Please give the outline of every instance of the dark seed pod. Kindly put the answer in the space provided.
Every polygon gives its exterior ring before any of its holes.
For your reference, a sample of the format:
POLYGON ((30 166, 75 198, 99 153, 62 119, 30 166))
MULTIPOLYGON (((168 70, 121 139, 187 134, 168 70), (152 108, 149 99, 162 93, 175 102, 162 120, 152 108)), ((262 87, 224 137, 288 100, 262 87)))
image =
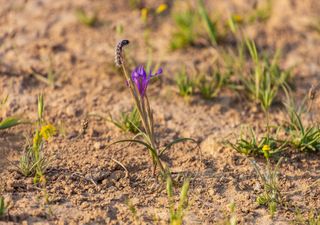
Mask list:
POLYGON ((119 67, 123 64, 123 60, 122 51, 123 47, 129 44, 130 42, 127 40, 122 40, 117 44, 115 52, 115 63, 117 67, 119 67))
POLYGON ((82 120, 81 124, 81 128, 80 133, 81 135, 85 135, 87 132, 88 127, 89 125, 89 121, 87 119, 83 119, 85 120, 82 120))
POLYGON ((310 100, 314 100, 316 98, 320 88, 320 84, 319 82, 316 86, 312 85, 312 86, 309 90, 308 96, 310 100))

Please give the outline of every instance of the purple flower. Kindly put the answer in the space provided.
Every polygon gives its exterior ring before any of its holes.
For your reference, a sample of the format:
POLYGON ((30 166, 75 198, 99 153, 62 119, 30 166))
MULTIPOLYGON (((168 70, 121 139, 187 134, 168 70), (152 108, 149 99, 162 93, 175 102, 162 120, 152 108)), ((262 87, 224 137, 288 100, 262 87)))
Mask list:
POLYGON ((142 98, 144 97, 146 93, 147 87, 151 78, 161 74, 163 69, 159 68, 158 71, 154 74, 153 75, 151 69, 148 76, 147 76, 146 72, 143 66, 138 66, 132 73, 131 75, 132 79, 138 90, 140 95, 142 98))

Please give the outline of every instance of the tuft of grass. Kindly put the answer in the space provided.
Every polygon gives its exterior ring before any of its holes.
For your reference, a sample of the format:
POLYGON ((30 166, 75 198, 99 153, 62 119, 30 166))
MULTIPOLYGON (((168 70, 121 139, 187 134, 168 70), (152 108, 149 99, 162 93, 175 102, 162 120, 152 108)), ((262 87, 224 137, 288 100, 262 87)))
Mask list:
POLYGON ((274 100, 277 96, 279 91, 283 86, 287 84, 291 77, 291 70, 282 70, 278 64, 280 52, 278 50, 271 60, 268 56, 262 57, 258 52, 254 40, 245 39, 245 42, 240 43, 238 47, 238 55, 233 55, 228 57, 226 62, 228 66, 230 71, 235 75, 239 76, 241 85, 235 88, 242 91, 247 98, 257 104, 259 104, 264 111, 268 111, 274 100), (249 60, 246 59, 246 51, 250 52, 249 53, 249 60), (246 64, 246 60, 250 62, 246 64))
POLYGON ((136 208, 132 202, 128 199, 127 198, 126 204, 131 213, 133 221, 135 221, 136 224, 140 224, 138 223, 139 219, 138 212, 136 208))
POLYGON ((205 99, 211 99, 215 97, 220 93, 221 89, 225 86, 229 76, 219 71, 218 71, 210 75, 200 75, 195 85, 197 89, 198 89, 201 96, 205 99))
POLYGON ((190 182, 189 178, 185 180, 181 189, 180 195, 180 199, 177 208, 175 208, 173 200, 173 185, 171 177, 167 177, 167 183, 166 187, 169 204, 170 224, 173 225, 182 225, 183 223, 183 218, 185 214, 185 212, 188 206, 188 194, 190 182))
POLYGON ((263 205, 267 206, 272 217, 273 217, 277 209, 277 205, 281 203, 281 199, 279 181, 279 166, 282 160, 282 158, 280 158, 276 165, 273 168, 268 158, 267 156, 267 163, 265 168, 261 168, 256 162, 251 160, 252 163, 258 175, 263 186, 263 193, 258 196, 257 198, 257 202, 259 205, 263 205))
POLYGON ((187 10, 180 12, 175 12, 173 15, 173 21, 174 19, 176 29, 172 35, 170 42, 170 49, 173 50, 184 48, 193 44, 196 38, 195 26, 197 21, 197 15, 194 9, 188 9, 187 10))
POLYGON ((58 84, 57 80, 59 75, 59 71, 57 71, 55 67, 54 62, 51 56, 49 56, 48 59, 48 65, 44 72, 40 71, 39 71, 35 68, 31 67, 32 71, 32 75, 39 81, 49 86, 54 89, 54 88, 62 86, 60 85, 62 84, 58 84))
POLYGON ((135 134, 139 133, 141 125, 141 121, 139 113, 136 107, 134 107, 130 112, 126 113, 122 112, 119 120, 113 119, 111 115, 110 116, 109 121, 111 122, 123 131, 126 132, 130 132, 135 134))
POLYGON ((234 202, 232 201, 228 206, 229 210, 230 211, 225 213, 225 218, 218 222, 217 225, 234 225, 238 224, 238 222, 236 214, 236 206, 234 202))
POLYGON ((271 17, 273 6, 273 0, 265 0, 262 5, 257 5, 254 10, 250 13, 249 12, 248 22, 252 22, 250 23, 257 21, 262 22, 266 21, 271 17))
POLYGON ((318 212, 311 211, 307 214, 309 215, 302 215, 300 211, 298 211, 297 213, 296 211, 296 216, 293 222, 293 224, 298 225, 304 224, 309 225, 319 225, 320 223, 320 213, 318 212))
POLYGON ((185 67, 182 69, 176 74, 175 81, 178 87, 179 93, 181 96, 186 97, 190 96, 194 93, 195 85, 195 81, 192 79, 190 77, 187 72, 185 67))
POLYGON ((301 121, 301 119, 298 114, 295 114, 296 119, 297 118, 299 126, 294 128, 295 129, 290 132, 292 136, 291 144, 295 147, 295 148, 300 150, 301 151, 320 151, 320 129, 318 126, 312 127, 307 127, 305 128, 301 121))
POLYGON ((279 153, 285 150, 287 146, 287 142, 282 141, 276 138, 270 136, 270 134, 266 134, 259 138, 257 136, 256 132, 251 128, 249 128, 249 132, 244 133, 246 134, 241 133, 239 137, 236 141, 235 143, 229 142, 231 141, 227 141, 227 144, 233 149, 242 154, 247 155, 264 155, 263 147, 267 145, 268 146, 270 147, 269 154, 271 156, 275 154, 279 153))
POLYGON ((75 11, 75 14, 79 22, 86 26, 90 27, 94 27, 97 24, 98 20, 96 13, 89 15, 84 9, 80 8, 75 11))
POLYGON ((320 151, 320 127, 313 123, 307 127, 303 122, 302 117, 306 107, 305 106, 307 98, 303 100, 300 106, 297 106, 287 89, 284 89, 286 93, 287 98, 284 104, 288 115, 288 120, 286 129, 290 136, 290 144, 296 149, 303 151, 320 151))
POLYGON ((52 124, 46 123, 43 116, 44 112, 44 100, 43 95, 38 95, 38 118, 36 122, 36 128, 33 137, 32 142, 27 140, 26 148, 23 154, 20 159, 19 164, 19 172, 25 176, 30 176, 34 175, 34 183, 45 183, 45 179, 44 175, 47 168, 49 162, 47 158, 43 155, 43 149, 46 142, 56 133, 56 129, 52 124))
POLYGON ((209 37, 212 44, 212 45, 216 45, 217 43, 217 29, 215 23, 213 23, 209 16, 208 12, 207 11, 203 0, 198 0, 198 4, 199 14, 204 23, 206 29, 209 37))

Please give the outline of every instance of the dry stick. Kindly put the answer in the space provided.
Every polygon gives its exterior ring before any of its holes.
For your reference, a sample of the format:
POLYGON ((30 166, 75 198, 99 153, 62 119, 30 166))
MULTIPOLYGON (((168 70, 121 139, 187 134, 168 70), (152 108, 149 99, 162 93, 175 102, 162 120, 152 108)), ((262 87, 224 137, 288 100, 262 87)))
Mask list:
POLYGON ((113 161, 119 165, 124 169, 126 173, 125 177, 126 179, 129 175, 129 173, 127 169, 122 163, 117 160, 112 158, 113 161))

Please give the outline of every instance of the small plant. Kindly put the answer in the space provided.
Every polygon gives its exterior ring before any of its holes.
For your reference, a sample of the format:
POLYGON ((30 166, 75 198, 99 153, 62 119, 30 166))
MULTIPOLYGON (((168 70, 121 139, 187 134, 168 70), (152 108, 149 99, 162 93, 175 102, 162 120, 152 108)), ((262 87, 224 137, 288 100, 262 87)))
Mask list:
POLYGON ((39 81, 51 87, 52 88, 60 87, 60 84, 57 83, 57 78, 59 73, 55 68, 53 60, 51 56, 49 56, 48 63, 48 65, 45 71, 40 71, 32 67, 31 66, 32 71, 32 75, 39 81))
POLYGON ((4 215, 6 211, 6 207, 7 208, 5 203, 4 198, 3 196, 0 196, 0 217, 4 215))
POLYGON ((257 198, 257 202, 259 205, 263 205, 267 206, 272 217, 273 217, 277 209, 277 204, 281 203, 281 199, 279 183, 279 166, 282 160, 282 158, 281 157, 273 169, 272 165, 269 160, 270 155, 269 150, 270 152, 270 146, 268 145, 264 145, 263 148, 264 155, 266 159, 267 163, 265 168, 260 168, 256 162, 251 160, 252 163, 258 175, 263 186, 263 193, 258 196, 257 198))
POLYGON ((130 200, 128 199, 126 202, 126 204, 131 213, 133 221, 138 224, 139 218, 138 213, 136 208, 130 200))
POLYGON ((209 37, 212 44, 215 45, 217 44, 217 30, 216 26, 211 20, 206 9, 205 5, 203 0, 198 0, 198 2, 199 14, 202 19, 203 20, 209 37))
POLYGON ((266 0, 260 5, 256 5, 254 10, 250 13, 249 12, 248 22, 253 22, 257 21, 261 22, 266 21, 271 17, 273 6, 273 0, 266 0))
POLYGON ((42 95, 38 95, 38 118, 36 122, 36 129, 33 138, 32 143, 28 143, 24 153, 20 160, 19 165, 20 171, 23 175, 28 176, 34 175, 34 183, 45 183, 45 179, 44 174, 46 169, 48 165, 48 161, 43 154, 43 150, 45 142, 49 140, 56 132, 56 130, 54 126, 48 123, 46 123, 43 117, 44 109, 44 100, 42 95))
POLYGON ((97 23, 98 19, 96 13, 95 13, 92 15, 90 15, 83 10, 85 9, 80 8, 78 9, 77 9, 75 13, 77 18, 79 21, 81 23, 86 26, 90 27, 94 27, 97 23))
POLYGON ((242 133, 235 143, 230 143, 232 142, 228 141, 227 142, 231 148, 242 154, 247 155, 264 155, 263 147, 267 145, 270 149, 269 150, 269 155, 271 156, 285 150, 287 142, 284 142, 272 137, 271 138, 269 134, 267 134, 260 138, 258 138, 255 132, 251 127, 249 131, 244 134, 242 133))
POLYGON ((142 0, 129 0, 129 5, 132 9, 136 9, 140 8, 142 4, 142 0))
POLYGON ((230 70, 234 74, 240 76, 240 81, 242 86, 240 90, 244 91, 246 97, 250 100, 256 103, 261 105, 261 107, 264 111, 268 111, 270 107, 278 93, 280 88, 287 84, 288 81, 291 77, 291 70, 281 70, 278 64, 279 50, 275 55, 272 60, 265 56, 264 58, 259 55, 254 41, 245 38, 245 43, 240 43, 238 50, 238 56, 232 59, 232 57, 228 59, 227 63, 229 64, 230 70), (248 50, 251 61, 252 64, 245 63, 245 50, 248 50))
MULTIPOLYGON (((154 125, 153 112, 152 112, 147 94, 147 88, 152 78, 159 76, 162 72, 161 68, 153 75, 151 69, 148 75, 143 66, 137 67, 131 74, 129 77, 124 64, 123 47, 129 44, 129 40, 121 40, 116 47, 115 62, 117 66, 122 68, 123 74, 129 90, 131 95, 133 99, 141 120, 143 128, 138 134, 138 136, 142 136, 143 140, 139 140, 133 139, 118 141, 112 144, 124 142, 136 143, 142 145, 148 149, 152 159, 153 165, 153 174, 155 174, 157 166, 160 170, 160 174, 165 178, 169 176, 171 180, 170 172, 168 170, 164 165, 160 158, 160 152, 163 153, 164 152, 159 150, 161 149, 157 144, 156 136, 154 130, 154 125)), ((195 140, 188 138, 182 138, 173 141, 163 149, 165 149, 177 143, 190 140, 193 141, 195 140)))
POLYGON ((134 107, 132 111, 127 113, 121 113, 121 116, 119 120, 116 120, 112 118, 112 116, 111 115, 109 121, 113 123, 115 125, 122 130, 126 132, 130 132, 135 134, 139 133, 139 131, 141 124, 140 116, 138 111, 136 107, 134 107))
POLYGON ((186 97, 192 95, 194 92, 195 82, 191 79, 187 73, 185 68, 181 70, 176 74, 175 80, 179 90, 179 94, 184 97, 186 97))
POLYGON ((214 75, 209 76, 203 75, 199 78, 196 84, 196 86, 199 91, 201 96, 206 99, 211 99, 217 96, 221 90, 224 85, 225 85, 228 78, 227 76, 218 71, 213 74, 214 75))
POLYGON ((304 224, 309 225, 320 225, 320 213, 318 212, 311 211, 307 214, 309 215, 302 215, 300 211, 299 210, 296 214, 296 218, 294 219, 293 224, 298 225, 304 224))
MULTIPOLYGON (((0 130, 2 130, 10 128, 18 125, 24 123, 21 119, 14 117, 7 117, 9 118, 5 118, 0 121, 0 130)), ((2 109, 2 107, 6 104, 8 99, 8 94, 5 98, 0 101, 0 109, 2 109)))
POLYGON ((234 202, 232 202, 232 204, 231 202, 229 206, 230 210, 230 215, 231 213, 229 220, 228 225, 235 225, 239 222, 237 222, 236 210, 236 206, 234 202))
POLYGON ((177 208, 175 208, 173 197, 173 188, 172 179, 168 178, 167 179, 167 184, 166 186, 169 203, 169 207, 170 223, 172 225, 182 225, 183 223, 183 218, 185 214, 185 212, 188 206, 188 194, 190 182, 189 179, 185 180, 181 189, 180 198, 177 208))
POLYGON ((320 128, 318 127, 307 127, 306 129, 302 123, 301 119, 298 114, 294 114, 298 122, 298 126, 294 128, 295 129, 291 131, 292 139, 291 143, 295 148, 300 150, 301 151, 320 151, 320 128))
POLYGON ((197 20, 197 16, 196 11, 190 8, 186 10, 181 12, 177 12, 173 14, 173 18, 175 22, 176 28, 175 32, 172 35, 170 42, 170 48, 171 50, 175 50, 183 48, 189 46, 193 44, 196 38, 195 23, 196 25, 197 20))
MULTIPOLYGON (((287 99, 284 105, 285 105, 288 114, 289 120, 287 124, 287 131, 290 135, 291 138, 290 143, 293 147, 301 151, 320 151, 320 127, 316 125, 312 124, 309 126, 304 125, 302 118, 303 113, 306 108, 305 106, 307 98, 304 99, 299 107, 295 103, 287 89, 284 90, 287 96, 287 99)), ((311 109, 311 106, 308 107, 311 109)))
POLYGON ((238 224, 238 222, 236 212, 236 206, 234 202, 231 202, 228 206, 229 210, 230 211, 226 213, 225 218, 217 223, 217 225, 234 225, 238 224))

